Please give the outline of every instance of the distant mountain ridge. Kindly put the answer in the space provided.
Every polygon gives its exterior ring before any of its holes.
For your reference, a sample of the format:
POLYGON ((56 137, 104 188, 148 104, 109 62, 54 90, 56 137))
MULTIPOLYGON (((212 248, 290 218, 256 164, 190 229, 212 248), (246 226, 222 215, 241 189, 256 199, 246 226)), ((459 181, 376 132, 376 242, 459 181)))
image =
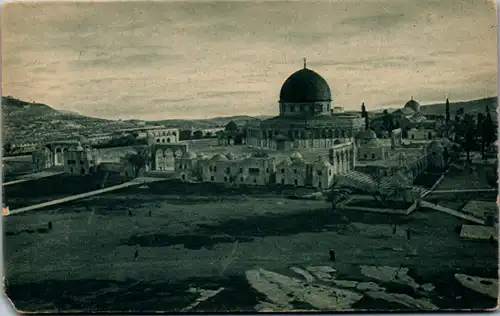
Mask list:
MULTIPOLYGON (((463 108, 465 112, 470 114, 477 115, 477 113, 484 113, 488 105, 490 112, 492 116, 496 117, 496 109, 498 105, 498 97, 487 97, 487 98, 465 101, 454 102, 450 101, 450 113, 452 117, 458 109, 463 108)), ((425 115, 445 115, 446 104, 444 101, 443 103, 421 104, 420 108, 421 112, 425 115)), ((391 112, 399 108, 387 108, 385 109, 377 109, 369 112, 377 113, 381 113, 385 110, 391 112)))
MULTIPOLYGON (((450 113, 452 117, 458 109, 463 108, 465 111, 465 113, 476 115, 479 113, 485 113, 486 107, 489 107, 490 113, 492 116, 496 117, 497 108, 498 104, 498 97, 490 97, 486 98, 467 101, 453 102, 450 101, 450 113)), ((434 115, 445 114, 446 104, 445 102, 437 104, 421 105, 421 112, 425 115, 434 115)))
POLYGON ((175 119, 169 120, 151 121, 147 123, 154 124, 162 124, 168 126, 180 128, 195 128, 200 129, 207 128, 211 128, 219 126, 224 126, 232 121, 239 125, 244 125, 247 123, 254 123, 272 117, 270 116, 255 116, 240 115, 236 116, 224 117, 219 117, 203 119, 175 119))

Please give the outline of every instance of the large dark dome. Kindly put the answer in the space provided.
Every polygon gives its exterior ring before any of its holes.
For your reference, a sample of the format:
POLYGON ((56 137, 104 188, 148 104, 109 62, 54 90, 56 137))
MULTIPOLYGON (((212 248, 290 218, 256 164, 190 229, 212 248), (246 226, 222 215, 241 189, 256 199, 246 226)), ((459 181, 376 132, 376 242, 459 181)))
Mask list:
POLYGON ((404 107, 405 108, 409 108, 416 112, 419 112, 420 110, 420 104, 412 98, 412 99, 407 102, 404 107))
POLYGON ((332 97, 330 88, 326 80, 317 73, 309 69, 305 68, 292 74, 284 83, 280 92, 280 101, 283 102, 297 103, 321 101, 331 101, 332 97))

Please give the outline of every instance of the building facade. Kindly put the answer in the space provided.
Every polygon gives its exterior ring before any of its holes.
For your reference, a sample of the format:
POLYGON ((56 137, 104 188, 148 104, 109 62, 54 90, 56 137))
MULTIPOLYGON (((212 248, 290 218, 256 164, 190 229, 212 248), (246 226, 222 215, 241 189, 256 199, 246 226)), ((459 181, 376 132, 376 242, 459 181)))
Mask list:
POLYGON ((148 130, 146 131, 147 135, 148 144, 152 145, 153 144, 164 144, 175 143, 179 142, 179 129, 173 128, 164 128, 160 129, 148 130))
POLYGON ((89 149, 85 149, 80 146, 77 147, 64 152, 64 172, 75 175, 83 175, 95 173, 97 164, 97 159, 95 150, 89 149))
POLYGON ((330 149, 329 157, 319 157, 313 161, 305 161, 299 152, 295 152, 278 163, 276 158, 263 153, 257 152, 247 157, 237 157, 231 153, 223 155, 219 153, 209 158, 202 154, 197 155, 188 151, 175 159, 175 173, 177 178, 183 181, 195 181, 219 183, 230 185, 284 185, 306 187, 312 187, 320 189, 328 189, 333 182, 336 175, 346 173, 354 169, 355 163, 355 145, 351 142, 337 145, 330 149))

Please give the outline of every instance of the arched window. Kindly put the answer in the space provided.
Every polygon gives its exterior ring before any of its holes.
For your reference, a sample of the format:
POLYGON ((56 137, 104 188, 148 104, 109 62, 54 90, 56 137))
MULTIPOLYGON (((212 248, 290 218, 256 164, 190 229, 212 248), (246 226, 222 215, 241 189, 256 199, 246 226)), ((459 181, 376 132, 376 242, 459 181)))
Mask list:
POLYGON ((165 143, 165 139, 160 140, 163 142, 161 143, 165 143))
POLYGON ((167 138, 167 143, 170 143, 171 142, 170 138, 167 138))
POLYGON ((160 143, 160 139, 159 138, 155 140, 157 141, 155 142, 160 143))
POLYGON ((297 187, 298 183, 298 180, 296 179, 295 178, 294 183, 297 187))

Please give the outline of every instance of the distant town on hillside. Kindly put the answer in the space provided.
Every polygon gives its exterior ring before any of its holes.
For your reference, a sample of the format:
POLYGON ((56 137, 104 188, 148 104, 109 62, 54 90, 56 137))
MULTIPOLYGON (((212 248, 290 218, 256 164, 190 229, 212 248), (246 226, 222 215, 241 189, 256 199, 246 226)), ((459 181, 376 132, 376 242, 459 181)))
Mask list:
MULTIPOLYGON (((4 149, 4 156, 31 154, 37 146, 46 142, 68 139, 77 139, 82 136, 94 140, 94 144, 102 147, 134 144, 133 137, 137 137, 137 131, 152 128, 168 127, 180 129, 180 140, 186 140, 200 138, 216 138, 216 132, 224 128, 230 122, 235 122, 239 127, 258 122, 270 116, 240 116, 220 117, 196 120, 163 119, 156 121, 146 121, 137 119, 125 120, 111 120, 84 116, 77 113, 57 110, 46 104, 22 101, 11 96, 4 96, 2 100, 2 109, 3 119, 2 126, 4 149)), ((474 100, 457 102, 450 101, 449 107, 452 113, 463 111, 471 115, 476 115, 485 111, 486 107, 492 109, 491 114, 496 121, 497 96, 474 100)), ((439 118, 444 118, 446 104, 444 103, 421 105, 421 111, 423 115, 439 118)), ((371 107, 367 104, 367 110, 370 116, 377 117, 382 115, 383 110, 371 107)), ((392 114, 398 109, 386 109, 392 114)), ((353 112, 361 115, 361 103, 360 110, 353 112)))

